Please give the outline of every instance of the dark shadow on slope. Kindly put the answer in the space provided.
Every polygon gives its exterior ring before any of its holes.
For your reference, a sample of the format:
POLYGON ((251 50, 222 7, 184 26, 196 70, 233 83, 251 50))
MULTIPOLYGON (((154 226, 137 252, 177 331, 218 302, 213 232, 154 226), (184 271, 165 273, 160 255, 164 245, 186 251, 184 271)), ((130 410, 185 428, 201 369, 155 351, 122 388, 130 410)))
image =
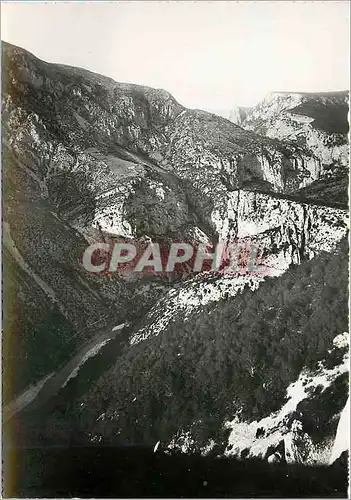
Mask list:
POLYGON ((349 201, 348 198, 348 185, 349 181, 347 172, 342 172, 330 178, 324 178, 311 183, 310 185, 291 194, 292 199, 296 199, 298 201, 322 205, 326 205, 347 210, 349 201))
POLYGON ((349 130, 349 126, 347 118, 348 112, 348 108, 347 104, 327 102, 329 104, 324 104, 318 97, 315 101, 305 102, 289 110, 289 112, 314 118, 312 124, 314 128, 318 129, 331 134, 347 134, 349 130))
POLYGON ((252 191, 268 195, 274 198, 280 199, 284 199, 312 205, 323 206, 345 210, 348 210, 348 177, 347 173, 341 172, 341 173, 332 177, 318 180, 312 183, 308 186, 288 194, 277 193, 270 190, 268 186, 256 184, 248 184, 242 187, 244 191, 252 191))
POLYGON ((84 448, 40 448, 14 449, 7 453, 7 464, 14 460, 17 468, 11 471, 5 466, 4 497, 29 498, 37 497, 58 498, 62 497, 97 498, 180 498, 243 498, 247 497, 330 498, 344 498, 347 493, 347 464, 338 463, 331 467, 318 467, 312 468, 299 465, 288 465, 284 464, 272 465, 256 460, 237 461, 232 459, 177 455, 168 457, 162 453, 153 454, 151 449, 138 447, 110 448, 96 446, 84 448))

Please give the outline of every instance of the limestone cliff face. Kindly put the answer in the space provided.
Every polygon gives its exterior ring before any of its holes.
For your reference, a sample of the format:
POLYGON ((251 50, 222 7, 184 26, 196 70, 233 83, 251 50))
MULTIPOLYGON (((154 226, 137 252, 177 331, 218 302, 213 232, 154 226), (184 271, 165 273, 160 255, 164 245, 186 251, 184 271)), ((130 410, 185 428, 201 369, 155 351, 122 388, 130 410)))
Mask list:
POLYGON ((172 192, 169 213, 174 213, 173 207, 178 203, 183 214, 175 225, 168 220, 165 230, 175 232, 185 225, 192 230, 197 226, 208 235, 214 231, 210 214, 219 210, 228 191, 249 185, 253 189, 280 192, 290 192, 308 185, 319 178, 321 169, 319 160, 309 151, 297 144, 287 144, 249 132, 215 115, 201 111, 185 109, 167 92, 134 85, 117 83, 110 79, 78 68, 45 63, 22 49, 4 43, 4 65, 9 69, 4 88, 4 101, 5 141, 40 185, 44 196, 52 200, 60 213, 79 228, 91 224, 111 233, 126 235, 137 234, 142 231, 160 234, 159 221, 144 228, 134 219, 128 206, 130 197, 135 197, 135 187, 143 183, 156 193, 156 184, 166 194, 164 199, 156 194, 155 203, 159 200, 167 203, 167 193, 172 192))
MULTIPOLYGON (((184 108, 166 91, 117 82, 82 69, 46 63, 20 48, 3 43, 3 63, 7 70, 3 90, 3 109, 5 156, 5 187, 6 257, 13 265, 14 271, 8 279, 20 298, 21 318, 30 318, 29 339, 37 341, 37 318, 57 306, 46 322, 53 325, 58 315, 64 323, 62 343, 72 351, 94 333, 83 334, 86 322, 91 326, 96 321, 114 319, 114 325, 128 319, 135 311, 135 297, 142 303, 144 292, 137 279, 131 284, 136 288, 131 292, 120 278, 100 279, 86 274, 79 264, 79 258, 89 242, 111 235, 159 240, 181 238, 210 243, 238 238, 259 244, 269 275, 278 276, 290 266, 311 258, 323 251, 331 251, 347 232, 347 213, 326 199, 324 203, 313 202, 301 191, 318 187, 346 167, 345 153, 348 147, 338 113, 333 114, 333 130, 326 128, 323 113, 316 116, 316 109, 328 107, 330 103, 343 114, 346 103, 344 98, 323 99, 312 105, 302 95, 275 95, 249 114, 240 126, 210 113, 184 108), (80 333, 74 346, 66 342, 71 332, 71 326, 80 333)), ((161 286, 145 315, 132 333, 130 343, 136 344, 154 335, 161 335, 169 321, 176 316, 187 318, 193 310, 210 302, 234 296, 248 287, 255 292, 266 276, 216 276, 203 273, 197 276, 187 275, 186 280, 161 286)), ((61 358, 31 375, 30 382, 54 370, 61 358)), ((26 359, 25 347, 18 359, 26 359)), ((35 366, 37 352, 30 353, 35 366)), ((48 329, 45 321, 41 333, 48 329)))
POLYGON ((321 175, 329 175, 336 169, 348 166, 349 148, 347 136, 348 130, 348 121, 349 97, 348 92, 324 93, 315 94, 301 93, 275 92, 268 95, 264 100, 251 110, 240 124, 245 128, 273 138, 288 140, 302 145, 310 150, 320 160, 322 168, 321 175))
POLYGON ((290 200, 249 191, 236 191, 228 193, 226 211, 215 213, 214 220, 220 239, 226 242, 238 241, 243 245, 256 245, 260 253, 260 267, 257 274, 212 276, 205 272, 194 278, 190 277, 181 287, 177 286, 170 289, 160 302, 153 307, 145 318, 142 328, 135 333, 132 340, 133 344, 146 339, 151 335, 159 335, 170 321, 179 316, 186 318, 195 310, 210 302, 216 302, 226 297, 233 297, 247 287, 253 290, 257 289, 267 276, 278 276, 285 272, 291 265, 297 265, 316 256, 322 252, 332 252, 340 241, 348 234, 348 215, 346 211, 329 207, 300 203, 290 200))
POLYGON ((223 237, 237 238, 252 237, 266 235, 270 233, 279 234, 281 241, 285 239, 286 243, 299 249, 301 255, 306 257, 313 256, 315 251, 330 251, 338 241, 346 235, 348 217, 347 212, 339 209, 311 204, 302 203, 289 199, 257 192, 239 190, 228 193, 226 211, 214 213, 214 219, 218 232, 223 237))
POLYGON ((236 106, 231 109, 229 113, 228 119, 232 122, 240 126, 242 126, 242 124, 249 113, 251 112, 252 108, 248 107, 246 107, 236 106))
MULTIPOLYGON (((322 136, 341 143, 333 149, 339 167, 345 164, 344 152, 348 146, 341 144, 344 132, 343 115, 348 98, 344 94, 314 98, 299 94, 274 94, 246 115, 245 126, 273 137, 269 138, 251 132, 215 115, 198 110, 186 110, 166 91, 115 82, 106 77, 77 68, 46 63, 20 48, 3 43, 3 62, 8 71, 3 91, 4 142, 16 168, 24 180, 21 195, 38 203, 49 203, 56 218, 74 227, 89 241, 110 234, 132 237, 172 238, 181 237, 210 242, 248 236, 265 247, 267 263, 278 272, 322 250, 330 250, 346 233, 345 214, 342 210, 288 199, 287 194, 313 185, 326 175, 326 161, 308 142, 315 133, 319 148, 322 136), (316 110, 334 108, 333 131, 326 129, 325 114, 313 119, 316 110), (277 135, 284 139, 293 128, 296 141, 279 142, 277 135), (307 137, 302 146, 298 139, 300 135, 307 137)), ((10 192, 5 217, 12 223, 23 208, 10 192)), ((28 216, 28 226, 37 224, 28 216)), ((13 237, 18 243, 19 237, 14 231, 13 237)))

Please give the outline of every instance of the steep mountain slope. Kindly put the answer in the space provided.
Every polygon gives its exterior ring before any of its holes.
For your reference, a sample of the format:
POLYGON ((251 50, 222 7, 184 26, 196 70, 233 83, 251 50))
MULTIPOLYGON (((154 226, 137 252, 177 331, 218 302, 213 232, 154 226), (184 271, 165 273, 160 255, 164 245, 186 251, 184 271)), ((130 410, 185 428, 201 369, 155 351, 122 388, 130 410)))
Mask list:
POLYGON ((4 399, 8 400, 21 389, 54 370, 98 329, 110 321, 111 311, 123 319, 126 315, 123 305, 127 296, 123 282, 115 278, 102 281, 84 271, 78 261, 87 244, 86 239, 58 216, 50 199, 43 199, 39 182, 30 175, 26 166, 5 148, 3 152, 4 210, 4 280, 5 288, 4 305, 5 311, 3 347, 7 362, 3 364, 4 376, 4 399))
MULTIPOLYGON (((7 73, 3 83, 5 230, 4 234, 8 317, 4 345, 9 358, 5 370, 10 374, 16 361, 24 365, 15 383, 9 374, 6 398, 57 369, 102 327, 132 321, 127 345, 117 366, 96 382, 94 378, 115 363, 115 351, 109 346, 88 362, 75 381, 71 381, 58 397, 60 411, 68 405, 74 408, 73 414, 64 414, 71 433, 97 440, 117 434, 122 441, 154 443, 155 439, 169 443, 191 431, 197 449, 207 446, 210 437, 223 446, 222 423, 235 417, 238 403, 246 405, 245 419, 262 418, 281 407, 287 388, 310 362, 323 359, 334 337, 345 330, 345 251, 333 255, 347 231, 346 197, 335 199, 340 183, 345 181, 345 131, 335 117, 331 121, 337 132, 324 126, 325 113, 315 115, 319 105, 301 105, 303 99, 277 99, 246 115, 247 130, 215 115, 182 107, 167 91, 117 82, 82 69, 44 62, 22 49, 3 43, 3 63, 7 73), (163 241, 182 240, 212 244, 221 239, 253 242, 263 248, 264 276, 200 274, 165 278, 92 276, 81 265, 81 255, 89 243, 116 237, 163 241), (271 121, 273 130, 282 129, 284 120, 299 122, 307 140, 259 135, 269 129, 260 126, 271 121), (272 334, 257 353, 257 332, 272 334), (267 383, 274 379, 275 408, 271 406, 273 386, 262 389, 261 374, 267 383), (260 377, 253 377, 251 361, 260 357, 260 377), (324 327, 318 318, 330 307, 330 318, 324 327), (88 396, 82 400, 72 397, 73 387, 88 396), (313 114, 313 121, 295 119, 303 113, 313 114), (217 379, 223 385, 206 387, 203 383, 217 379), (234 323, 239 331, 237 344, 231 328, 234 323), (98 370, 82 380, 96 362, 98 370), (277 279, 266 279, 266 274, 275 277, 300 264, 277 279), (277 351, 281 357, 275 362, 271 355, 277 351), (313 319, 303 326, 312 311, 313 319), (295 289, 292 299, 286 292, 295 289), (239 381, 243 389, 236 393, 239 381), (294 347, 302 339, 301 348, 294 347)), ((35 431, 56 438, 51 423, 56 413, 33 419, 35 431)))
MULTIPOLYGON (((58 215, 90 239, 101 237, 101 231, 126 236, 177 237, 213 240, 237 236, 238 216, 236 212, 236 200, 250 195, 232 193, 239 187, 271 194, 272 191, 292 192, 295 188, 319 182, 321 164, 313 155, 295 144, 286 145, 248 132, 208 113, 186 110, 164 91, 117 83, 107 78, 80 69, 44 63, 22 49, 4 43, 4 60, 9 70, 4 92, 5 141, 19 162, 25 165, 27 174, 37 181, 43 199, 50 199, 58 215)), ((269 203, 276 206, 281 203, 276 199, 269 203)), ((335 212, 336 216, 343 219, 343 215, 335 212)))
POLYGON ((209 214, 223 206, 222 199, 227 190, 250 184, 265 187, 274 191, 287 192, 306 185, 319 178, 320 164, 312 154, 295 144, 287 145, 249 133, 225 120, 205 112, 185 109, 165 91, 118 83, 107 78, 76 68, 44 63, 22 49, 4 44, 4 63, 9 71, 4 93, 4 116, 9 128, 11 148, 20 156, 31 162, 31 169, 40 179, 48 193, 52 193, 56 203, 72 221, 93 216, 91 189, 95 196, 95 219, 111 230, 128 233, 129 225, 124 225, 116 213, 115 201, 117 194, 119 206, 123 205, 135 182, 145 177, 145 167, 163 174, 163 180, 176 177, 177 182, 191 197, 199 218, 210 224, 209 214), (61 192, 74 175, 79 190, 64 194, 69 200, 59 199, 57 191, 61 192), (105 222, 110 218, 112 226, 105 222))
POLYGON ((339 415, 345 405, 348 393, 347 382, 348 365, 344 358, 347 347, 347 336, 340 336, 347 328, 347 288, 348 270, 347 245, 345 241, 335 255, 325 254, 290 270, 280 277, 266 280, 255 293, 245 288, 235 296, 205 305, 183 318, 175 317, 163 326, 162 335, 153 335, 125 350, 114 366, 83 396, 69 405, 67 416, 80 423, 92 440, 109 443, 131 442, 151 445, 161 440, 163 447, 170 445, 187 450, 210 451, 216 444, 216 454, 228 446, 228 452, 241 456, 241 452, 265 458, 279 451, 280 441, 292 439, 297 448, 290 460, 295 461, 311 439, 317 448, 312 460, 328 463, 339 415), (295 420, 302 423, 305 436, 298 445, 299 432, 291 427, 295 420), (232 435, 228 443, 227 436, 231 428, 232 435), (286 390, 291 400, 286 404, 286 390))
MULTIPOLYGON (((319 201, 325 199, 331 201, 336 198, 347 204, 347 182, 349 155, 348 132, 349 92, 314 93, 274 92, 270 94, 260 103, 249 111, 239 124, 244 128, 266 136, 302 145, 321 161, 321 184, 316 179, 314 191, 320 191, 319 201), (334 186, 338 186, 338 190, 334 189, 332 193, 325 192, 323 181, 325 177, 334 179, 334 186)), ((308 187, 302 194, 308 198, 310 194, 308 187)), ((311 199, 316 199, 311 192, 311 199)))
POLYGON ((345 135, 349 132, 348 115, 349 91, 339 91, 337 92, 313 93, 283 92, 272 92, 260 103, 249 111, 243 121, 247 127, 252 127, 264 135, 289 138, 294 139, 301 135, 303 140, 303 134, 313 130, 323 132, 327 134, 336 134, 345 135))
POLYGON ((333 463, 348 447, 345 443, 349 431, 345 429, 341 420, 345 412, 345 403, 348 392, 348 372, 349 368, 348 343, 348 332, 335 337, 332 347, 324 359, 320 360, 317 367, 313 369, 303 369, 297 380, 287 387, 287 401, 279 410, 259 420, 255 420, 249 423, 240 421, 238 415, 233 421, 226 423, 230 431, 226 453, 232 456, 266 458, 270 463, 275 462, 300 463, 308 465, 333 463), (340 423, 344 428, 340 432, 340 423))

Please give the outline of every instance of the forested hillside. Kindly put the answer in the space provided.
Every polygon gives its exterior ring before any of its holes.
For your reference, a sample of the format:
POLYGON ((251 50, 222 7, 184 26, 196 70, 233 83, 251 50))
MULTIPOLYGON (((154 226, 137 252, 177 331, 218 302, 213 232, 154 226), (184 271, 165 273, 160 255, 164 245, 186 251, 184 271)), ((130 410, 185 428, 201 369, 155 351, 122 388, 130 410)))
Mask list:
POLYGON ((289 270, 282 277, 267 279, 254 294, 248 289, 235 297, 205 306, 185 321, 181 319, 170 323, 162 334, 126 349, 113 368, 103 375, 85 397, 77 401, 75 406, 86 429, 102 437, 103 442, 151 443, 160 440, 166 443, 180 432, 192 429, 199 447, 211 438, 219 440, 223 422, 240 411, 240 416, 247 420, 260 418, 276 410, 282 405, 287 386, 296 379, 303 367, 314 369, 327 354, 334 337, 348 328, 347 302, 348 262, 348 245, 344 240, 335 255, 324 254, 289 270))

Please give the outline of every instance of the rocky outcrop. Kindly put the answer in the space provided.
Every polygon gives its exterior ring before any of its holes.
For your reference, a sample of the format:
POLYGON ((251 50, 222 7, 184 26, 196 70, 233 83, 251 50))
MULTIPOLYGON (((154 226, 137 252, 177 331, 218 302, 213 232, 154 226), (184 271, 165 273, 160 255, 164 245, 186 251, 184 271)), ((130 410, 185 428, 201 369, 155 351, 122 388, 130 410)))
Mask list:
POLYGON ((340 209, 311 204, 301 203, 277 196, 251 191, 238 190, 227 193, 225 210, 212 213, 213 220, 219 235, 223 238, 240 238, 264 234, 273 230, 278 230, 281 238, 287 237, 287 242, 299 248, 303 255, 307 250, 307 242, 315 241, 313 247, 318 253, 318 249, 323 250, 331 250, 336 242, 346 235, 347 227, 348 213, 340 209), (294 233, 297 239, 293 239, 294 233))
POLYGON ((300 93, 274 92, 270 94, 260 103, 251 110, 241 124, 245 128, 266 136, 300 144, 310 150, 321 162, 321 175, 331 175, 334 171, 347 166, 349 161, 348 128, 349 93, 345 91, 332 93, 300 93))
POLYGON ((286 144, 248 132, 228 121, 206 112, 185 109, 167 92, 134 85, 117 83, 110 79, 78 68, 45 63, 22 49, 4 43, 4 65, 9 69, 3 92, 4 102, 5 140, 18 157, 23 160, 30 174, 39 180, 43 193, 51 198, 65 217, 81 226, 93 221, 107 231, 129 235, 131 228, 121 212, 127 198, 133 191, 133 183, 148 177, 145 173, 145 166, 159 177, 158 181, 164 184, 165 178, 183 190, 196 211, 197 218, 205 225, 209 223, 208 213, 220 206, 223 195, 229 190, 249 185, 277 192, 290 192, 317 180, 320 174, 320 164, 313 154, 297 144, 286 144))
POLYGON ((252 108, 248 107, 243 107, 237 106, 232 108, 229 114, 228 119, 232 122, 240 126, 242 126, 242 124, 245 120, 248 114, 251 112, 252 108))
MULTIPOLYGON (((348 333, 338 335, 346 341, 342 346, 334 344, 328 357, 337 359, 334 366, 330 367, 330 359, 321 360, 316 371, 303 370, 297 380, 288 386, 286 394, 286 402, 281 409, 257 421, 246 422, 240 417, 240 410, 233 420, 224 422, 224 426, 229 432, 224 454, 240 459, 249 458, 257 458, 266 460, 270 463, 297 463, 307 465, 327 465, 334 462, 347 447, 349 428, 345 426, 347 405, 343 408, 344 403, 339 394, 340 386, 345 389, 347 385, 348 365, 348 355, 347 351, 348 333), (335 404, 334 408, 328 407, 328 415, 320 416, 321 408, 331 400, 335 404)), ((208 454, 216 445, 212 438, 200 451, 190 430, 179 433, 168 445, 168 449, 172 450, 176 449, 184 453, 199 451, 204 455, 208 454)), ((343 396, 347 393, 344 389, 343 396)))
POLYGON ((228 203, 226 212, 216 212, 214 219, 220 239, 230 243, 239 242, 242 246, 255 244, 260 253, 260 264, 256 273, 250 274, 245 270, 243 275, 232 275, 213 276, 206 272, 184 282, 181 287, 177 286, 170 289, 160 302, 153 307, 145 318, 143 327, 132 336, 131 344, 137 343, 161 332, 170 321, 181 315, 185 320, 193 311, 210 302, 215 302, 227 297, 233 297, 248 287, 253 290, 257 289, 267 276, 278 276, 283 273, 292 265, 297 265, 316 256, 322 252, 332 252, 341 240, 348 234, 348 214, 343 210, 315 205, 309 205, 260 193, 247 191, 235 191, 227 194, 228 203))
POLYGON ((157 304, 153 306, 143 320, 143 325, 132 336, 130 340, 131 346, 146 340, 150 337, 160 335, 170 322, 182 317, 185 321, 197 310, 201 307, 211 302, 217 302, 224 298, 234 297, 248 288, 255 291, 263 280, 263 277, 249 276, 232 276, 214 277, 208 274, 203 274, 194 279, 190 279, 181 285, 172 287, 157 304))
POLYGON ((332 464, 340 457, 342 453, 349 450, 350 430, 350 398, 348 398, 347 402, 340 416, 334 443, 328 464, 332 464))
MULTIPOLYGON (((103 325, 127 321, 138 311, 142 317, 131 328, 130 345, 161 334, 173 319, 183 317, 185 321, 202 306, 243 293, 249 288, 255 292, 267 275, 276 276, 324 251, 331 252, 347 232, 346 212, 328 200, 310 200, 311 193, 301 193, 333 178, 344 169, 347 145, 336 111, 332 130, 324 124, 325 114, 315 116, 318 106, 327 107, 331 101, 336 110, 344 110, 346 101, 323 99, 311 102, 300 95, 287 98, 278 94, 248 114, 240 126, 213 114, 184 108, 166 91, 117 82, 82 69, 46 63, 20 48, 4 44, 3 64, 8 70, 3 89, 5 208, 6 236, 5 251, 11 270, 6 278, 18 300, 11 299, 12 316, 7 329, 7 345, 10 350, 10 330, 17 322, 21 348, 13 354, 13 359, 30 361, 33 370, 25 380, 32 382, 50 373, 103 325), (162 240, 182 239, 208 244, 239 239, 260 245, 266 276, 227 275, 200 273, 195 277, 188 273, 183 280, 162 280, 154 286, 136 279, 130 284, 115 276, 100 278, 86 273, 79 260, 88 243, 113 236, 162 240), (37 370, 40 349, 47 359, 37 370), (60 332, 48 329, 57 324, 60 332), (49 330, 47 344, 42 339, 49 330)), ((302 434, 296 424, 291 432, 293 449, 302 434)))
MULTIPOLYGON (((241 457, 247 449, 246 457, 266 458, 270 461, 285 461, 289 463, 301 463, 311 465, 322 464, 326 465, 333 461, 346 449, 341 443, 341 432, 337 423, 340 417, 340 423, 345 417, 345 412, 340 413, 340 402, 338 395, 338 384, 347 386, 348 364, 348 332, 340 335, 346 342, 341 346, 334 344, 328 356, 338 358, 337 363, 331 368, 327 359, 320 361, 318 369, 314 371, 303 371, 296 382, 292 383, 287 389, 287 402, 279 411, 272 414, 259 421, 248 422, 240 422, 240 415, 226 424, 230 430, 226 454, 241 457), (323 424, 324 428, 322 432, 317 428, 322 425, 318 416, 319 412, 318 406, 323 407, 323 402, 334 398, 335 409, 323 424)), ((343 441, 347 440, 349 429, 343 428, 343 441)))
MULTIPOLYGON (((185 109, 167 92, 117 82, 81 69, 44 63, 22 49, 4 43, 4 61, 9 69, 8 79, 4 88, 5 142, 24 172, 36 183, 43 199, 52 203, 56 214, 87 237, 108 234, 130 237, 174 237, 212 239, 240 236, 241 224, 253 224, 252 217, 248 223, 242 207, 240 215, 236 215, 237 198, 242 200, 250 196, 237 188, 250 186, 251 191, 290 192, 320 178, 320 162, 298 144, 285 144, 250 133, 237 126, 210 113, 185 109)), ((272 204, 294 205, 276 199, 272 204)), ((258 194, 258 205, 265 199, 258 194)))

